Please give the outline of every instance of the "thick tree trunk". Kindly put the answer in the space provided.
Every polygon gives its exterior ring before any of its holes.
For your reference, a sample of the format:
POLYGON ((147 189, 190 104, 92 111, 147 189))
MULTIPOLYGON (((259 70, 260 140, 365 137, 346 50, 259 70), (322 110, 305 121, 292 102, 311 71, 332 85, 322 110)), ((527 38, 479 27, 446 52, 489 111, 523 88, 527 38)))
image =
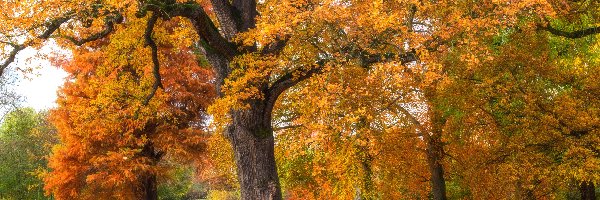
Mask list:
POLYGON ((434 200, 447 200, 446 193, 446 188, 444 176, 444 171, 442 163, 443 153, 443 147, 440 140, 435 138, 433 135, 427 143, 427 151, 426 151, 430 173, 430 180, 432 188, 432 195, 434 200))
MULTIPOLYGON (((243 200, 281 200, 282 196, 277 171, 274 153, 274 140, 273 131, 271 125, 271 113, 275 99, 267 100, 260 100, 256 99, 246 101, 251 107, 247 110, 235 110, 230 112, 233 121, 228 126, 225 133, 232 145, 237 169, 238 180, 240 184, 241 196, 243 200)), ((215 70, 217 82, 216 87, 219 96, 223 96, 221 89, 225 79, 231 74, 230 61, 223 56, 215 52, 207 50, 205 54, 208 60, 215 70)), ((261 91, 266 92, 267 84, 261 86, 257 86, 261 91)), ((270 94, 264 94, 266 97, 270 94)))
POLYGON ((241 195, 243 200, 278 200, 282 199, 274 154, 274 138, 270 120, 270 113, 264 113, 264 111, 255 111, 258 110, 263 110, 261 105, 254 104, 251 110, 241 111, 236 111, 232 113, 232 122, 228 127, 227 133, 233 148, 241 190, 241 195))
POLYGON ((581 183, 579 188, 581 195, 581 199, 584 200, 597 200, 596 194, 595 191, 595 186, 593 182, 589 181, 586 181, 581 183))

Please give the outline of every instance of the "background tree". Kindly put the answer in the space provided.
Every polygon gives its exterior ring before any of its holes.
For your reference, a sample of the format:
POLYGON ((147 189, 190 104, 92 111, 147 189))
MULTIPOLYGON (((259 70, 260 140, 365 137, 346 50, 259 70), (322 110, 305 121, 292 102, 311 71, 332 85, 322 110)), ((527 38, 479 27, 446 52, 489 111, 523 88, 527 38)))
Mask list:
POLYGON ((210 81, 212 77, 211 72, 197 64, 197 58, 192 49, 193 43, 187 39, 171 40, 171 37, 181 37, 189 32, 178 29, 182 22, 175 20, 157 24, 153 35, 148 38, 131 38, 131 34, 143 34, 147 19, 132 17, 115 31, 109 39, 99 40, 84 48, 75 48, 72 60, 56 60, 61 67, 71 75, 61 90, 58 101, 59 107, 52 112, 52 121, 57 126, 62 144, 56 147, 50 161, 51 172, 46 177, 46 190, 58 199, 86 199, 107 198, 130 199, 157 199, 157 178, 163 178, 169 165, 160 165, 161 160, 166 156, 179 162, 190 162, 197 158, 201 158, 206 149, 206 118, 205 109, 214 97, 214 88, 210 81), (162 62, 162 68, 153 68, 153 63, 162 62))
POLYGON ((47 164, 47 156, 50 152, 52 146, 58 142, 55 129, 47 120, 47 112, 37 112, 30 108, 20 108, 14 110, 7 114, 0 127, 0 198, 5 199, 50 199, 44 196, 43 187, 44 185, 40 176, 44 173, 48 171, 47 164))
POLYGON ((22 97, 14 92, 14 88, 13 86, 17 78, 11 73, 7 72, 0 76, 0 121, 3 121, 6 114, 11 111, 17 108, 23 99, 22 97))

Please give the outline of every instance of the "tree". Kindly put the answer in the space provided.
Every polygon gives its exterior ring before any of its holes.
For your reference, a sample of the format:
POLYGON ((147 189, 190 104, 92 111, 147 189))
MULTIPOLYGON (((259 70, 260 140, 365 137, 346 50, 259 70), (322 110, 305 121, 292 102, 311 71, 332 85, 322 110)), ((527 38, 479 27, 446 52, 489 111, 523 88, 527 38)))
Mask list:
MULTIPOLYGON (((418 131, 427 133, 422 137, 429 137, 426 141, 432 184, 435 199, 445 199, 447 176, 443 167, 447 155, 451 154, 451 162, 459 162, 477 166, 464 167, 473 170, 478 166, 483 166, 490 170, 499 169, 506 166, 492 166, 481 164, 496 159, 493 153, 501 153, 500 159, 506 154, 499 150, 507 150, 491 144, 497 144, 506 138, 498 137, 498 133, 493 133, 494 129, 499 127, 476 125, 482 121, 486 123, 495 121, 484 110, 480 110, 478 98, 485 99, 489 97, 464 93, 464 88, 475 87, 473 82, 456 84, 456 78, 473 78, 471 77, 456 77, 460 74, 471 74, 475 70, 489 66, 488 60, 492 60, 505 67, 516 60, 523 62, 529 59, 533 59, 531 52, 549 50, 548 46, 538 44, 518 50, 497 52, 494 45, 490 45, 492 39, 499 32, 491 27, 509 26, 508 30, 520 29, 519 35, 531 36, 545 33, 531 30, 532 26, 541 30, 548 30, 551 34, 572 39, 592 35, 591 31, 586 34, 557 33, 552 30, 559 30, 547 25, 528 24, 526 19, 531 16, 523 15, 507 16, 526 21, 522 24, 502 24, 498 21, 488 21, 500 16, 493 16, 489 18, 474 14, 459 20, 471 29, 476 30, 482 34, 471 35, 467 32, 450 36, 436 52, 428 52, 437 56, 437 60, 420 53, 421 66, 409 69, 418 72, 412 75, 400 74, 405 79, 415 79, 412 83, 403 82, 407 88, 413 88, 418 91, 416 101, 426 105, 426 110, 415 114, 411 113, 406 107, 395 107, 401 110, 395 111, 406 117, 406 123, 412 123, 418 131), (471 132, 465 135, 454 133, 452 129, 471 132), (452 144, 449 149, 443 149, 450 143, 463 143, 458 150, 459 145, 452 144), (456 45, 461 42, 478 44, 474 46, 468 45, 456 45), (515 56, 507 60, 502 56, 515 56), (478 132, 487 129, 493 129, 487 132, 478 132), (442 48, 445 44, 452 46, 442 48), (470 125, 459 125, 465 122, 470 125)), ((353 137, 360 137, 359 131, 348 125, 353 123, 344 121, 344 118, 359 119, 354 113, 364 107, 376 110, 380 104, 377 100, 378 94, 374 98, 363 94, 365 89, 358 89, 342 84, 338 85, 332 80, 342 76, 344 81, 350 84, 360 84, 356 87, 367 87, 370 79, 353 70, 350 76, 357 77, 358 81, 339 74, 331 75, 321 81, 326 82, 328 86, 313 86, 308 89, 291 90, 300 93, 298 97, 286 102, 284 106, 293 107, 282 112, 283 121, 283 128, 298 128, 298 130, 286 131, 282 134, 290 139, 282 147, 285 153, 283 159, 285 170, 293 176, 299 176, 301 180, 292 180, 301 184, 314 184, 316 174, 295 169, 299 165, 321 165, 313 163, 325 159, 333 159, 332 163, 353 160, 352 156, 343 152, 352 142, 348 141, 340 142, 335 140, 348 140, 353 137), (345 93, 351 91, 363 96, 351 99, 349 103, 342 100, 352 95, 345 93), (339 148, 334 148, 329 152, 321 146, 328 146, 337 142, 341 143, 339 148), (296 147, 294 142, 305 140, 309 143, 304 146, 296 147), (329 93, 320 93, 320 89, 334 91, 329 93), (310 99, 310 93, 318 95, 314 99, 310 99), (330 153, 325 156, 319 156, 323 151, 330 153), (314 136, 322 134, 328 137, 320 138, 314 136), (369 102, 367 106, 362 107, 363 101, 369 102), (340 100, 338 96, 347 96, 340 100), (336 152, 343 155, 336 157, 336 152), (310 101, 305 105, 303 101, 310 101), (303 106, 307 108, 293 108, 303 106)), ((464 173, 468 180, 463 180, 451 173, 450 184, 459 181, 474 181, 478 177, 487 179, 481 186, 470 182, 472 188, 463 188, 465 192, 471 190, 477 198, 494 198, 490 191, 495 191, 501 188, 504 193, 497 194, 499 198, 511 192, 509 187, 495 187, 507 182, 500 177, 493 177, 499 173, 476 171, 468 171, 474 174, 464 173)), ((487 9, 494 8, 493 5, 475 5, 466 3, 461 6, 482 8, 474 12, 488 13, 498 13, 487 9)), ((316 178, 328 179, 333 182, 344 184, 335 175, 328 173, 316 178)), ((332 165, 330 171, 336 171, 342 168, 350 169, 354 166, 345 166, 337 163, 332 165)), ((373 87, 365 91, 376 93, 386 87, 373 87)), ((518 40, 517 45, 533 45, 525 40, 518 40)), ((360 159, 355 159, 355 162, 349 162, 348 165, 357 165, 360 159)), ((383 102, 391 102, 394 95, 382 95, 391 98, 383 102)), ((343 177, 342 181, 355 181, 350 177, 343 177)), ((344 191, 348 193, 347 189, 334 188, 336 192, 344 191)), ((315 187, 331 186, 321 182, 315 187)), ((361 150, 362 154, 370 153, 370 150, 361 150)), ((310 189, 300 188, 307 192, 315 191, 310 189)), ((373 122, 367 122, 367 127, 372 126, 373 122)), ((343 171, 348 175, 356 172, 343 171)), ((372 117, 379 120, 385 117, 372 117)), ((322 47, 326 52, 328 47, 322 47)), ((526 170, 525 166, 518 168, 526 170)), ((456 10, 459 14, 463 10, 456 10)), ((385 37, 381 40, 388 41, 385 37)), ((597 8, 587 8, 593 10, 597 8)), ((591 28, 586 30, 595 30, 591 28)))
POLYGON ((21 102, 22 101, 22 97, 14 92, 12 87, 11 86, 15 81, 16 77, 10 73, 5 73, 1 75, 0 76, 0 121, 3 121, 6 114, 12 110, 16 109, 21 102))
MULTIPOLYGON (((490 53, 485 47, 479 45, 483 35, 495 33, 499 27, 518 27, 524 31, 546 30, 554 34, 569 37, 581 37, 600 32, 598 28, 593 27, 571 32, 562 31, 541 21, 561 15, 561 1, 525 1, 518 3, 507 1, 405 1, 391 2, 375 1, 265 1, 243 0, 179 1, 165 0, 135 1, 131 0, 119 1, 108 0, 89 2, 64 2, 44 1, 32 6, 28 2, 18 3, 5 3, 4 7, 13 9, 9 14, 2 16, 1 22, 7 25, 0 30, 10 41, 1 44, 11 48, 0 68, 4 69, 14 58, 17 52, 28 46, 40 46, 40 41, 51 37, 64 38, 79 45, 105 37, 111 33, 119 23, 136 13, 138 17, 147 17, 146 33, 137 36, 151 38, 156 21, 167 21, 181 17, 189 20, 192 29, 198 34, 202 50, 215 72, 217 89, 220 99, 212 110, 217 117, 217 121, 224 122, 222 129, 232 144, 243 199, 281 199, 281 194, 274 156, 274 140, 272 124, 272 110, 279 96, 291 87, 323 71, 326 65, 340 69, 340 63, 351 63, 360 66, 367 67, 374 63, 395 60, 405 64, 418 59, 425 64, 423 69, 434 69, 440 62, 438 58, 455 46, 467 47, 471 49, 461 56, 475 65, 479 63, 478 56, 490 53), (12 33, 22 33, 22 44, 12 33), (35 22, 30 19, 40 19, 44 22, 35 22)), ((428 150, 435 180, 433 187, 435 199, 445 199, 443 172, 441 166, 443 148, 436 133, 428 150)), ((431 119, 434 123, 430 130, 420 132, 437 132, 444 120, 431 119)), ((439 111, 434 109, 431 116, 436 117, 439 111)), ((159 62, 154 62, 154 69, 159 68, 159 62)), ((154 61, 158 60, 158 55, 153 53, 154 61)))
POLYGON ((296 87, 283 96, 274 118, 277 132, 277 153, 283 185, 292 199, 404 199, 427 198, 429 190, 427 165, 423 138, 416 134, 411 123, 407 121, 404 113, 400 110, 403 106, 420 113, 418 97, 412 88, 406 86, 413 84, 406 69, 392 64, 375 65, 368 69, 360 67, 349 67, 342 70, 327 71, 296 87))
POLYGON ((56 60, 55 62, 71 75, 61 90, 58 101, 59 107, 51 113, 52 121, 57 127, 61 142, 55 149, 50 161, 51 172, 45 178, 47 192, 52 194, 58 199, 85 199, 106 198, 129 199, 157 199, 157 178, 163 178, 169 166, 158 164, 166 156, 179 162, 191 162, 196 159, 200 160, 206 149, 206 108, 214 97, 214 88, 210 81, 212 76, 210 71, 199 65, 189 40, 169 40, 170 35, 186 34, 185 30, 177 30, 181 22, 177 20, 156 24, 155 32, 162 33, 157 39, 131 38, 129 34, 143 34, 146 20, 133 17, 116 30, 108 39, 97 40, 84 48, 74 48, 72 60, 56 60), (148 66, 160 61, 163 67, 159 70, 148 66), (143 48, 146 43, 151 48, 143 48), (154 57, 147 53, 152 51, 154 57))
POLYGON ((51 150, 51 146, 57 143, 56 132, 54 128, 46 119, 48 113, 44 112, 38 112, 30 108, 19 108, 8 113, 0 128, 0 158, 1 162, 0 171, 0 198, 5 199, 46 199, 43 194, 43 183, 40 176, 48 170, 47 165, 47 156, 51 150))

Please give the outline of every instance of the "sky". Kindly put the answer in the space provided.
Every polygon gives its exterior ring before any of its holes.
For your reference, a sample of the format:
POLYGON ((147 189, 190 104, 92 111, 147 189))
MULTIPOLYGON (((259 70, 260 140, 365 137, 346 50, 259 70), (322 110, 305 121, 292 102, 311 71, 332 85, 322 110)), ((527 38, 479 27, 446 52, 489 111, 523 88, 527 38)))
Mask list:
POLYGON ((23 96, 26 100, 21 105, 25 107, 31 107, 37 110, 42 110, 52 108, 56 106, 57 90, 62 85, 67 74, 65 71, 54 66, 46 59, 45 59, 35 55, 38 54, 47 55, 52 52, 59 52, 63 56, 70 56, 65 51, 58 48, 53 42, 49 42, 46 46, 39 50, 29 48, 24 50, 19 53, 16 60, 11 66, 12 69, 19 68, 25 68, 29 67, 33 68, 32 73, 22 74, 24 73, 17 73, 18 80, 14 87, 15 92, 23 96))

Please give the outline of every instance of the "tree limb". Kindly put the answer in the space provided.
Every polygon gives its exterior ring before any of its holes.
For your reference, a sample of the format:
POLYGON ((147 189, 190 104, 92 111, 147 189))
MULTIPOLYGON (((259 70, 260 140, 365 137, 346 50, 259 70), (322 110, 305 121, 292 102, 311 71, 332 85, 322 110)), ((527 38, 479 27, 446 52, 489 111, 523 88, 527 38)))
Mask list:
POLYGON ((255 27, 255 19, 258 15, 258 12, 256 8, 257 4, 257 0, 233 0, 233 6, 239 13, 241 21, 240 27, 239 28, 239 32, 244 32, 250 29, 255 27))
POLYGON ((241 25, 241 19, 239 18, 239 14, 237 10, 231 4, 228 0, 211 0, 211 3, 214 10, 219 21, 220 26, 227 39, 230 40, 238 33, 241 25))
POLYGON ((101 31, 90 36, 86 38, 80 39, 75 38, 75 37, 59 35, 58 37, 64 38, 67 39, 77 46, 80 46, 86 43, 94 41, 105 37, 109 34, 114 31, 114 25, 122 23, 123 19, 122 15, 118 13, 113 16, 108 16, 105 18, 105 22, 104 29, 101 31))
MULTIPOLYGON (((67 36, 57 36, 67 39, 76 45, 80 46, 88 42, 94 41, 107 36, 109 34, 114 30, 114 24, 122 23, 123 19, 122 14, 117 13, 112 16, 105 18, 105 26, 104 30, 100 32, 83 39, 77 39, 73 37, 67 36)), ((72 19, 74 12, 70 11, 71 12, 67 12, 65 16, 57 18, 48 22, 44 23, 46 30, 39 35, 36 39, 48 39, 52 37, 52 34, 58 30, 62 24, 72 19)), ((10 44, 8 45, 13 46, 13 50, 9 54, 8 58, 0 66, 0 75, 2 75, 5 69, 16 59, 16 55, 22 50, 32 45, 36 40, 31 40, 19 45, 15 44, 10 44)))
POLYGON ((160 65, 158 57, 158 48, 155 42, 152 37, 153 29, 158 19, 158 15, 154 12, 148 21, 144 36, 147 45, 150 46, 151 50, 153 66, 153 70, 154 82, 151 93, 146 97, 143 103, 144 106, 148 105, 149 101, 152 99, 159 87, 163 88, 161 80, 161 76, 159 71, 160 69, 160 65))
MULTIPOLYGON (((43 25, 47 28, 46 29, 41 35, 36 38, 40 39, 48 39, 55 31, 59 29, 61 25, 71 19, 71 16, 73 12, 68 12, 65 16, 52 20, 43 25)), ((5 63, 0 64, 0 76, 1 76, 6 68, 16 59, 16 55, 22 50, 30 46, 34 43, 35 40, 31 40, 19 45, 15 44, 8 44, 13 47, 13 50, 8 54, 8 58, 3 62, 5 63)))
POLYGON ((275 42, 269 44, 265 47, 262 49, 261 53, 262 55, 266 55, 271 54, 271 55, 280 53, 285 47, 288 41, 287 39, 281 39, 277 38, 275 42))
MULTIPOLYGON (((214 51, 224 56, 228 59, 231 59, 239 53, 235 44, 230 42, 224 37, 222 36, 217 28, 210 18, 206 13, 201 6, 194 2, 188 3, 177 3, 171 6, 168 10, 171 17, 180 16, 189 19, 192 23, 197 33, 201 38, 201 40, 206 42, 204 48, 208 51, 214 51)), ((163 12, 165 11, 159 10, 152 10, 155 12, 163 12)), ((151 10, 158 8, 150 8, 151 10)))
POLYGON ((284 91, 300 82, 305 80, 311 77, 316 74, 322 73, 324 65, 320 65, 309 69, 298 69, 287 73, 282 76, 276 81, 272 85, 268 90, 269 95, 268 99, 269 103, 271 101, 275 102, 276 100, 284 91))
POLYGON ((26 48, 24 47, 26 46, 17 45, 13 45, 13 50, 10 52, 8 57, 6 61, 1 65, 0 66, 0 76, 2 76, 4 71, 8 66, 9 65, 14 61, 18 52, 26 48))
POLYGON ((415 49, 413 49, 409 52, 407 52, 400 54, 369 54, 365 52, 361 52, 360 55, 361 65, 364 67, 377 63, 383 62, 387 62, 399 59, 402 65, 413 62, 418 61, 418 57, 415 49))
POLYGON ((583 38, 584 37, 600 33, 600 27, 593 27, 581 30, 569 32, 560 30, 553 27, 549 25, 544 26, 539 24, 538 28, 542 30, 548 31, 550 33, 554 35, 563 37, 571 39, 583 38))
POLYGON ((423 137, 426 139, 429 139, 430 135, 428 134, 424 134, 425 130, 426 131, 428 130, 419 122, 417 118, 412 115, 408 110, 403 107, 399 105, 397 107, 400 112, 407 117, 412 124, 416 126, 418 130, 416 132, 418 136, 423 137))
POLYGON ((278 127, 273 128, 273 131, 279 131, 287 129, 291 129, 303 127, 305 125, 300 124, 298 125, 290 125, 286 126, 278 127))

